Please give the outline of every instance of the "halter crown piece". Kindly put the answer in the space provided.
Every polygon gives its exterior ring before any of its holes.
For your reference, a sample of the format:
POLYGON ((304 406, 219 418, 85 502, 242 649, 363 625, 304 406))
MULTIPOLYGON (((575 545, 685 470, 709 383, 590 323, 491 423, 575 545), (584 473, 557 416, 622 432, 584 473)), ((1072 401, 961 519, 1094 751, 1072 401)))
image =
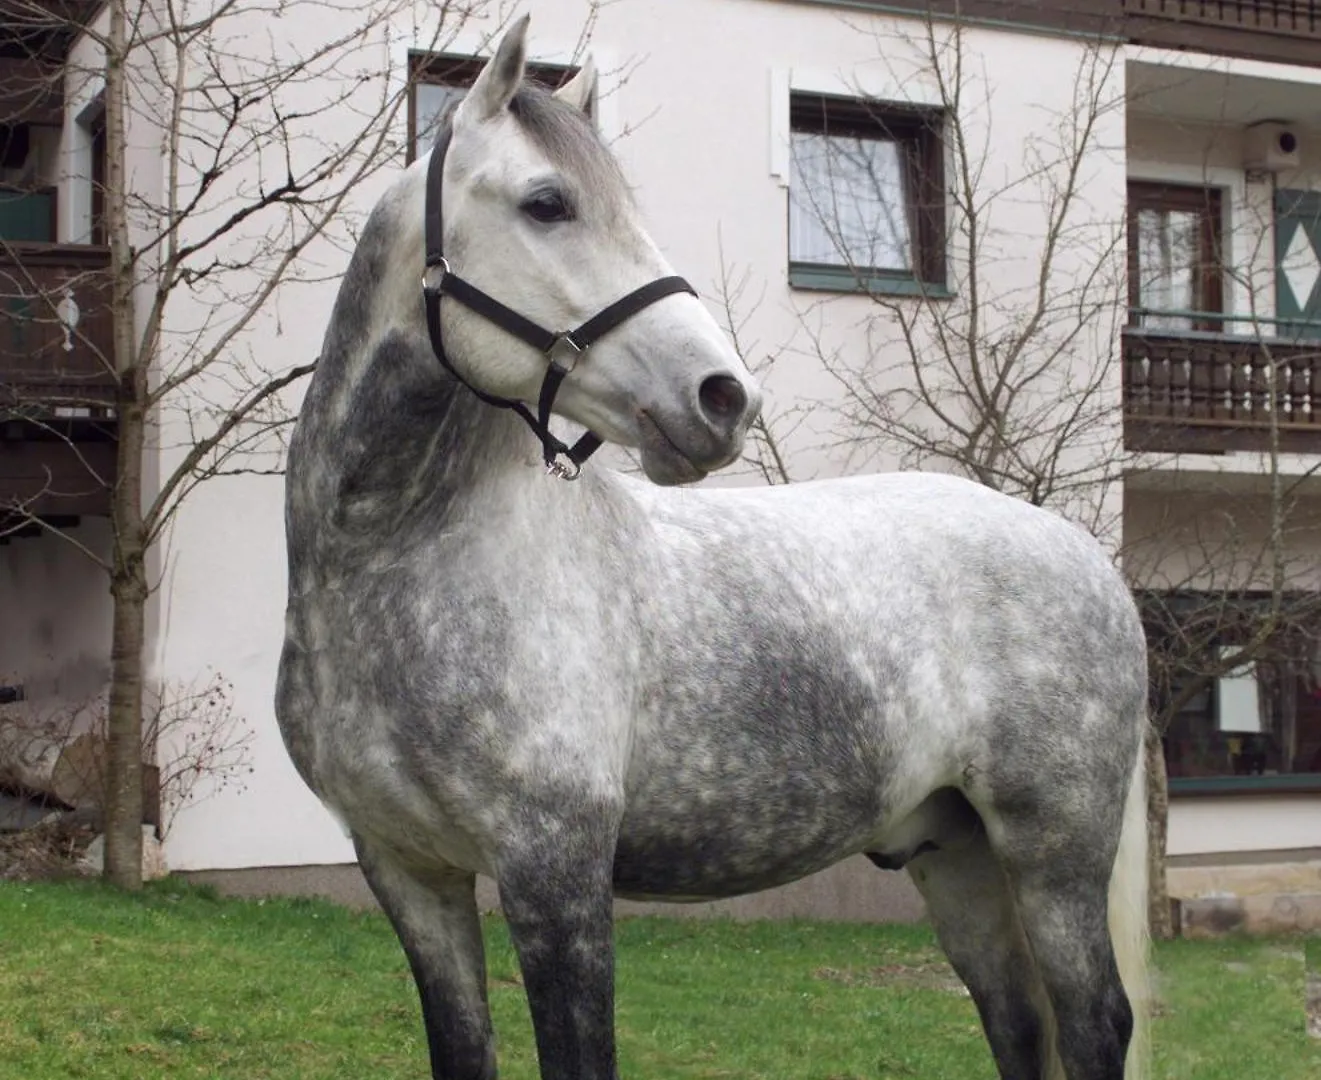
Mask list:
POLYGON ((428 167, 425 218, 426 258, 422 284, 429 334, 435 355, 445 369, 484 403, 516 412, 541 442, 546 471, 568 481, 577 479, 583 463, 602 445, 602 439, 589 430, 570 448, 548 429, 553 400, 564 378, 572 372, 582 355, 603 336, 658 300, 677 293, 698 294, 682 277, 673 276, 656 279, 619 299, 575 329, 558 333, 546 330, 453 273, 443 253, 442 187, 444 162, 452 136, 452 127, 447 124, 437 139, 428 167), (541 386, 535 417, 524 403, 486 393, 474 386, 456 370, 444 351, 440 323, 440 302, 443 295, 451 298, 545 354, 549 366, 541 386))

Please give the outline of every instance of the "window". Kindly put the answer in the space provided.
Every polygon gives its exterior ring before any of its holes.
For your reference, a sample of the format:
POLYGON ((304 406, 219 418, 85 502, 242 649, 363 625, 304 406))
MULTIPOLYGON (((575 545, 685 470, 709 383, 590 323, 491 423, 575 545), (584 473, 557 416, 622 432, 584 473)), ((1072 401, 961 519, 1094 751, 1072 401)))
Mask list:
POLYGON ((53 180, 54 164, 58 155, 59 129, 21 122, 0 124, 0 240, 7 242, 52 242, 56 239, 57 221, 57 191, 53 180))
MULTIPOLYGON (((428 152, 442 123, 475 80, 485 64, 485 60, 471 57, 442 54, 427 55, 417 54, 410 59, 413 82, 409 105, 408 161, 428 152)), ((579 69, 562 65, 530 63, 526 67, 526 79, 555 90, 574 76, 579 69)))
POLYGON ((1197 313, 1217 314, 1223 312, 1221 192, 1214 188, 1129 182, 1128 237, 1129 301, 1132 325, 1162 330, 1219 332, 1224 324, 1218 319, 1197 317, 1197 313))
POLYGON ((790 283, 798 287, 916 293, 944 290, 945 274, 943 151, 940 110, 893 106, 815 94, 794 94, 791 100, 789 232, 790 283))
MULTIPOLYGON (((1169 720, 1162 739, 1172 791, 1321 787, 1321 626, 1305 625, 1302 616, 1247 657, 1242 644, 1256 638, 1259 614, 1268 601, 1247 596, 1152 593, 1140 595, 1149 642, 1153 715, 1169 720)), ((1289 602, 1291 609, 1307 601, 1289 602)))

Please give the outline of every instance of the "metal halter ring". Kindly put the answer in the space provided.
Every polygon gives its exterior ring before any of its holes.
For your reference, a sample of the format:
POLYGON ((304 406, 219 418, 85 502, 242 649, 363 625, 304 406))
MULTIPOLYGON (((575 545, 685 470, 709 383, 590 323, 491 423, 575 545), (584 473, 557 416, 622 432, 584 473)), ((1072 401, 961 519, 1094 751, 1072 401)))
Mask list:
POLYGON ((424 292, 431 291, 438 291, 440 282, 452 272, 446 257, 440 257, 438 261, 428 264, 424 269, 421 281, 424 292), (433 270, 440 270, 440 278, 434 290, 428 285, 433 270))

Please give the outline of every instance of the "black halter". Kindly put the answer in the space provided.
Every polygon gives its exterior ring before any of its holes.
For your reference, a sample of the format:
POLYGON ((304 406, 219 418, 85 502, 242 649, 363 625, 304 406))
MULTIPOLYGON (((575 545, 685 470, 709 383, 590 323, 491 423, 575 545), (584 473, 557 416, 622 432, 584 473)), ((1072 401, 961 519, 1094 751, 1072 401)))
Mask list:
POLYGON ((678 276, 660 278, 627 294, 575 329, 557 333, 546 330, 454 274, 443 254, 442 178, 444 162, 453 131, 447 124, 435 143, 428 169, 425 218, 426 260, 422 283, 427 320, 434 353, 447 371, 485 403, 517 412, 541 442, 546 470, 566 480, 577 479, 582 463, 602 445, 601 438, 589 430, 570 448, 548 429, 551 407, 562 381, 574 368, 582 354, 606 334, 648 306, 669 295, 684 292, 697 296, 691 285, 678 276), (540 390, 536 416, 522 402, 491 395, 473 386, 454 367, 444 351, 440 325, 440 299, 445 294, 545 354, 550 362, 540 390), (561 455, 568 459, 569 466, 557 460, 561 455))

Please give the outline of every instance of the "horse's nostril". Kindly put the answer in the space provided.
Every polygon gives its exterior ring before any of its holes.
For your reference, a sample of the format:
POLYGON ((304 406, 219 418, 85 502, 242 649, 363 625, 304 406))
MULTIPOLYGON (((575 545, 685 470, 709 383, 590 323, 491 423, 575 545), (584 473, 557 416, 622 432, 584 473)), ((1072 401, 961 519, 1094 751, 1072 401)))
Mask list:
POLYGON ((747 394, 740 382, 732 377, 721 375, 707 378, 702 383, 699 390, 699 398, 703 411, 712 422, 725 423, 737 419, 743 414, 748 402, 747 394))

